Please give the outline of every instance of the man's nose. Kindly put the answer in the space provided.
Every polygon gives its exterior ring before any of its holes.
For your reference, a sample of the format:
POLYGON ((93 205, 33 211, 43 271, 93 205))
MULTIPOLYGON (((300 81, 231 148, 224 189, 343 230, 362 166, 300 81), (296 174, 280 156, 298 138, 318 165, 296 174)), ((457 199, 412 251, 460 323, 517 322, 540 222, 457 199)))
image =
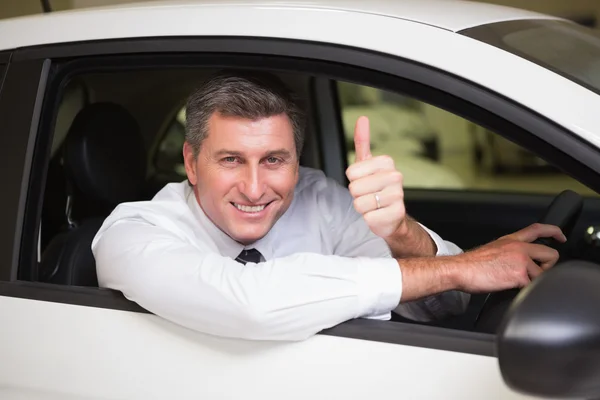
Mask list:
POLYGON ((260 170, 258 166, 248 166, 245 175, 246 175, 242 186, 242 193, 252 202, 257 202, 261 199, 264 194, 266 190, 265 185, 261 178, 261 174, 260 170))

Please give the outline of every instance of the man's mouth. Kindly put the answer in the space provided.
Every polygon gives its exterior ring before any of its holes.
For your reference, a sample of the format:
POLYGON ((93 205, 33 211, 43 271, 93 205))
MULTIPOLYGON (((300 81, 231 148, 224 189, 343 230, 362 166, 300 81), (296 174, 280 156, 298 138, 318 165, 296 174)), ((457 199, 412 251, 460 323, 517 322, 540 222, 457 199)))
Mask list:
POLYGON ((232 203, 234 202, 230 203, 239 210, 243 212, 252 213, 257 213, 263 211, 271 202, 260 205, 255 205, 251 206, 238 204, 239 203, 232 203))

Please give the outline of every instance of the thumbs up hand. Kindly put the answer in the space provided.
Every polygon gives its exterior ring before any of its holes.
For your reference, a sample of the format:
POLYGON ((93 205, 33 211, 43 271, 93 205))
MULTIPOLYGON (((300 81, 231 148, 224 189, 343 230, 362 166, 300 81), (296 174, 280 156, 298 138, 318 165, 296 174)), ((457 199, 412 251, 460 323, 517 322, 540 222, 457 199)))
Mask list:
POLYGON ((363 116, 358 119, 355 128, 354 137, 356 158, 355 163, 349 166, 345 172, 349 180, 349 190, 354 199, 354 207, 363 217, 373 233, 385 239, 408 230, 405 211, 403 185, 403 175, 396 169, 394 160, 388 155, 372 157, 370 147, 370 132, 368 118, 363 116))

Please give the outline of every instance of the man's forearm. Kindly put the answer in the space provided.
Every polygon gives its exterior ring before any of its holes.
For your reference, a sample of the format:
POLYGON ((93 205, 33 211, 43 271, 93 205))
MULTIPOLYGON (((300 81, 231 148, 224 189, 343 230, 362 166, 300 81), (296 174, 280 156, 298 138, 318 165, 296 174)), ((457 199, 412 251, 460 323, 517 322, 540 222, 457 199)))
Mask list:
POLYGON ((405 221, 399 229, 389 237, 385 239, 392 252, 393 257, 398 258, 435 256, 437 252, 437 246, 429 234, 411 217, 407 216, 405 221))
POLYGON ((455 263, 452 256, 446 256, 442 257, 430 257, 401 259, 397 260, 401 270, 402 276, 402 288, 401 303, 417 300, 432 295, 438 294, 450 290, 454 290, 458 287, 455 263))

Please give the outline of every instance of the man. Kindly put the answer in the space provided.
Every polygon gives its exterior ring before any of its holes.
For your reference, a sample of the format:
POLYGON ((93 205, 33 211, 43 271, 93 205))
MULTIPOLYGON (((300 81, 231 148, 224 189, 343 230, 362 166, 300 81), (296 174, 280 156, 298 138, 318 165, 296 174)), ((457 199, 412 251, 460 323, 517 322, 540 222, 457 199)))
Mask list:
POLYGON ((120 204, 106 220, 92 243, 100 285, 117 290, 146 309, 173 322, 205 333, 249 339, 300 340, 351 318, 389 318, 391 310, 414 320, 433 320, 465 311, 470 294, 524 286, 557 261, 557 251, 531 242, 541 236, 566 240, 557 227, 537 224, 466 253, 406 215, 403 199, 402 177, 390 157, 371 157, 368 120, 360 117, 355 130, 356 162, 348 168, 349 190, 326 178, 322 172, 298 166, 303 143, 305 117, 291 93, 274 77, 264 74, 222 74, 215 76, 191 95, 187 105, 186 141, 183 150, 188 181, 169 184, 150 201, 120 204))

